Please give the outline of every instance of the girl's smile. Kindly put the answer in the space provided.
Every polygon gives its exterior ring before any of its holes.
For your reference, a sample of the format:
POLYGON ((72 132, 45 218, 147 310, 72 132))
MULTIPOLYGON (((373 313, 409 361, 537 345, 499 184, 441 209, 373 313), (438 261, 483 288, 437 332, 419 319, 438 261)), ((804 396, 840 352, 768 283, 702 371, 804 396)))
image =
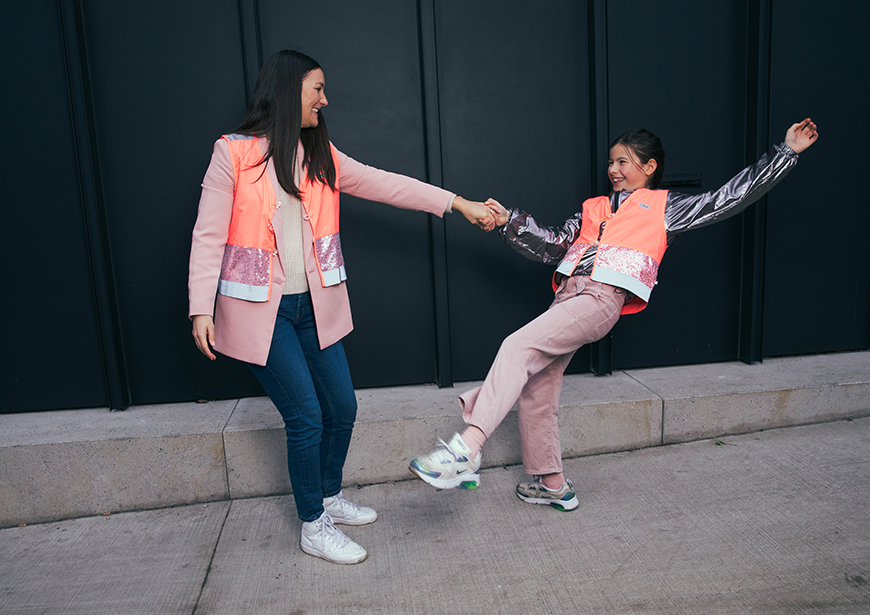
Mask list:
POLYGON ((645 188, 657 166, 656 160, 652 157, 647 164, 641 165, 633 151, 629 148, 621 144, 616 144, 610 151, 610 157, 608 161, 608 175, 614 191, 633 191, 639 188, 645 188))

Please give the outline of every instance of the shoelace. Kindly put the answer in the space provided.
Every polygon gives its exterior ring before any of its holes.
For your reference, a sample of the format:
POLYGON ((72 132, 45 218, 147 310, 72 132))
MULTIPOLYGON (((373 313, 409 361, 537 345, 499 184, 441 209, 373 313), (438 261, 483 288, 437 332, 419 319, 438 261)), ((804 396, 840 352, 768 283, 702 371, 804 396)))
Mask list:
POLYGON ((534 475, 529 487, 537 491, 537 493, 553 493, 559 490, 553 490, 548 488, 543 484, 541 475, 534 475))
MULTIPOLYGON (((543 484, 541 475, 533 475, 532 480, 529 484, 530 488, 537 490, 539 493, 544 492, 554 493, 559 491, 559 489, 553 490, 548 488, 543 484)), ((573 485, 570 480, 566 480, 569 487, 569 490, 573 490, 573 485)))
POLYGON ((353 512, 359 512, 360 506, 354 503, 349 501, 344 498, 342 492, 333 497, 332 504, 337 504, 340 509, 349 508, 353 512))
POLYGON ((331 518, 328 514, 324 514, 321 518, 321 529, 324 535, 324 539, 329 538, 335 543, 338 548, 342 548, 351 540, 345 534, 336 528, 331 518))
POLYGON ((533 475, 532 480, 529 484, 530 488, 534 489, 539 493, 546 490, 542 482, 542 475, 533 475))
POLYGON ((439 449, 445 449, 443 450, 438 450, 434 451, 438 454, 438 462, 453 461, 460 461, 461 456, 457 455, 453 450, 449 448, 448 444, 439 438, 438 441, 438 445, 439 449))

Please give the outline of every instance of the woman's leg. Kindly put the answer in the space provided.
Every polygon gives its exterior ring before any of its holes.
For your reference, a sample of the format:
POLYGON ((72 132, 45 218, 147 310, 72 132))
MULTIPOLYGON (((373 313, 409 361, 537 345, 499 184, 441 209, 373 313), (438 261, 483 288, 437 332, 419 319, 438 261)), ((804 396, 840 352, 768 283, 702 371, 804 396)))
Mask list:
POLYGON ((313 328, 300 332, 300 341, 309 369, 321 411, 323 430, 320 446, 321 491, 324 497, 333 497, 341 491, 343 471, 352 435, 357 409, 357 403, 345 354, 342 343, 338 342, 321 351, 316 333, 313 328))
POLYGON ((317 339, 312 307, 309 294, 289 295, 282 298, 266 366, 251 365, 252 369, 284 419, 287 438, 288 468, 299 517, 305 522, 317 520, 323 512, 323 497, 337 494, 341 487, 342 470, 356 413, 356 404, 343 349, 339 343, 321 351, 317 339))

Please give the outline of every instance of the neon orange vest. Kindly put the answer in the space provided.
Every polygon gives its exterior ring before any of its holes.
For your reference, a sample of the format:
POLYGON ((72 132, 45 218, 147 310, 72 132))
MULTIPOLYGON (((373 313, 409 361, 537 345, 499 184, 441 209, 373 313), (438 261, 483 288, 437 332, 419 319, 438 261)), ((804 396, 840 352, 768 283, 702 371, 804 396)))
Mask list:
MULTIPOLYGON (((586 200, 583 204, 581 232, 557 268, 557 272, 570 276, 588 249, 598 243, 591 279, 628 290, 636 297, 622 308, 621 314, 636 313, 645 308, 656 281, 659 264, 667 248, 667 241, 664 214, 668 190, 638 189, 623 201, 616 214, 611 214, 610 197, 602 196, 586 200), (598 237, 600 226, 602 221, 607 221, 600 239, 598 237)), ((554 278, 554 290, 558 288, 554 278)))
MULTIPOLYGON (((221 270, 218 292, 223 295, 255 302, 264 302, 270 300, 273 265, 273 259, 278 253, 272 219, 277 201, 274 189, 262 161, 263 155, 256 137, 233 134, 221 137, 228 142, 234 177, 234 198, 232 215, 221 270)), ((336 170, 336 188, 334 192, 326 183, 317 182, 311 183, 306 174, 299 184, 303 204, 314 235, 314 244, 322 285, 326 287, 338 284, 346 279, 345 267, 339 239, 339 211, 338 160, 333 147, 332 154, 336 170)))

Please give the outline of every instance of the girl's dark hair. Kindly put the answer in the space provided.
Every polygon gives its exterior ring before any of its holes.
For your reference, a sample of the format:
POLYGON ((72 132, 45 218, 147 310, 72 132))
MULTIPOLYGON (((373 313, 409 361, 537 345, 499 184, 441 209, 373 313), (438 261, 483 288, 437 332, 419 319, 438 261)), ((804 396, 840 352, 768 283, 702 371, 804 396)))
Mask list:
POLYGON ((269 138, 269 148, 261 164, 265 164, 273 157, 277 178, 282 188, 289 194, 301 199, 299 188, 295 183, 294 171, 297 161, 297 147, 300 139, 303 145, 303 168, 311 182, 320 181, 335 189, 336 171, 330 148, 328 133, 322 108, 319 112, 317 126, 301 129, 301 95, 302 81, 308 73, 320 67, 318 63, 306 55, 294 50, 282 50, 271 56, 261 69, 243 121, 233 132, 237 134, 269 138))
POLYGON ((651 189, 661 188, 665 162, 665 152, 658 137, 643 128, 624 132, 618 136, 611 145, 611 148, 619 144, 632 150, 643 166, 651 159, 656 159, 657 167, 648 182, 651 189))

